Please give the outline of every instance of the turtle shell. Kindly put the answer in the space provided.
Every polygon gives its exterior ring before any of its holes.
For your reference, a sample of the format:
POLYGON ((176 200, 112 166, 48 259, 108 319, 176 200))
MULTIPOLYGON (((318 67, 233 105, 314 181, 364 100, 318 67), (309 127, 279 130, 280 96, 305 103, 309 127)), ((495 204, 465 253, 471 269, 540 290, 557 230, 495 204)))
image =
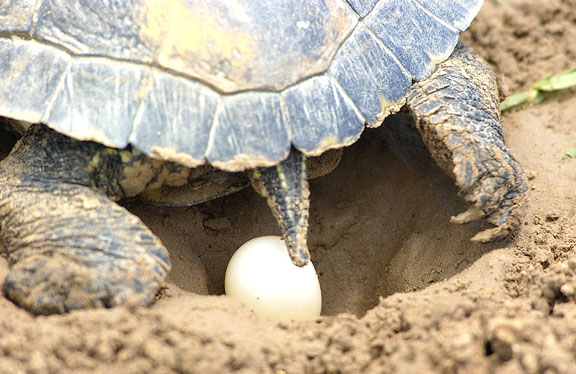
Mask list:
POLYGON ((96 141, 111 147, 122 148, 131 144, 153 157, 178 162, 191 168, 207 162, 228 172, 272 165, 285 158, 293 146, 308 155, 318 155, 328 149, 346 146, 356 141, 365 126, 378 126, 385 116, 401 108, 412 81, 427 78, 436 64, 449 57, 456 44, 460 32, 467 28, 481 6, 482 0, 300 0, 273 0, 265 2, 250 0, 10 0, 0 2, 0 115, 29 122, 41 122, 60 132, 78 139, 96 141))

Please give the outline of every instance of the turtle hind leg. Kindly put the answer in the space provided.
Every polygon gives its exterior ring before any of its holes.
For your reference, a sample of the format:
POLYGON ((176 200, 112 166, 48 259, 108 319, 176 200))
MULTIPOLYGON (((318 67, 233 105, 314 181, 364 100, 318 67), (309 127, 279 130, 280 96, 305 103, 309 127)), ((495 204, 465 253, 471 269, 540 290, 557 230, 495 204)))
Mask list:
POLYGON ((416 125, 427 147, 438 164, 455 179, 465 200, 472 204, 468 210, 452 218, 453 223, 465 223, 484 218, 495 226, 477 234, 471 240, 485 242, 505 238, 519 226, 519 210, 528 187, 523 169, 505 145, 500 124, 499 105, 496 84, 492 73, 469 48, 460 44, 449 59, 438 66, 431 76, 425 80, 414 84, 408 96, 407 104, 415 119, 416 125))
POLYGON ((298 266, 303 266, 308 263, 310 256, 307 244, 309 209, 309 190, 307 178, 307 172, 306 157, 298 151, 293 149, 287 159, 275 166, 268 168, 254 169, 251 178, 253 187, 258 193, 267 198, 268 204, 281 229, 285 241, 288 248, 288 252, 293 263, 298 266))
POLYGON ((166 278, 170 266, 167 252, 159 241, 139 219, 110 200, 102 191, 121 193, 121 185, 113 182, 121 177, 123 169, 120 156, 116 151, 88 142, 80 142, 56 133, 42 126, 32 128, 0 166, 0 205, 1 237, 8 251, 11 270, 4 283, 4 293, 17 304, 36 314, 62 313, 73 309, 111 307, 122 304, 149 304, 166 278), (108 176, 100 175, 96 170, 107 170, 108 176))

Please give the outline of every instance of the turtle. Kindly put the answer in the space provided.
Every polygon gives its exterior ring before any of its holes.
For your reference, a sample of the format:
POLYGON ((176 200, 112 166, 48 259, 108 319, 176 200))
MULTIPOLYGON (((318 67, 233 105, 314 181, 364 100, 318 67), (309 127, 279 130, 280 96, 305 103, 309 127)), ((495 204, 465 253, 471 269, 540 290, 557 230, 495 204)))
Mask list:
POLYGON ((458 224, 483 219, 493 225, 471 239, 484 242, 510 237, 520 224, 520 210, 527 188, 525 173, 504 142, 498 106, 498 93, 492 71, 471 49, 459 42, 459 36, 470 24, 482 5, 482 0, 276 0, 262 4, 250 0, 222 1, 203 0, 13 0, 0 3, 0 116, 12 122, 28 124, 24 135, 0 165, 0 233, 11 267, 3 285, 4 294, 16 304, 35 314, 54 314, 79 309, 151 304, 170 270, 169 254, 160 241, 139 219, 117 204, 118 200, 144 194, 154 200, 170 189, 194 185, 204 201, 251 184, 268 202, 295 266, 304 266, 310 259, 307 238, 310 199, 308 178, 328 172, 336 165, 342 149, 358 141, 365 128, 380 126, 385 118, 401 110, 409 111, 432 157, 453 179, 471 208, 451 219, 458 224))

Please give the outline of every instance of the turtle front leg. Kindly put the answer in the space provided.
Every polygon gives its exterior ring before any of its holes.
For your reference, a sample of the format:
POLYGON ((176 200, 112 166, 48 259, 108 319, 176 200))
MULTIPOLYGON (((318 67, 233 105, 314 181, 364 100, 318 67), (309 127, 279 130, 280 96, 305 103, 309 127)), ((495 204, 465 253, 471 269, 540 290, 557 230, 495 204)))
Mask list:
POLYGON ((491 70, 481 62, 475 54, 466 46, 458 45, 451 57, 437 67, 436 71, 426 80, 414 84, 408 97, 407 104, 415 119, 416 125, 433 157, 442 168, 454 178, 465 200, 472 204, 468 210, 452 218, 453 223, 465 223, 484 218, 497 227, 480 232, 471 240, 485 242, 505 238, 519 226, 518 210, 528 189, 523 169, 505 145, 500 124, 499 103, 496 84, 491 70))
POLYGON ((170 268, 168 253, 160 242, 139 219, 109 199, 117 199, 134 192, 159 175, 159 170, 142 156, 125 151, 110 149, 91 142, 81 142, 61 135, 43 126, 32 127, 7 158, 0 165, 0 204, 1 238, 7 249, 11 270, 4 283, 5 294, 17 304, 36 314, 61 313, 75 309, 111 307, 128 303, 141 305, 150 303, 165 279, 170 268))
POLYGON ((296 266, 303 266, 308 263, 310 256, 307 244, 309 209, 309 190, 307 178, 307 167, 306 156, 293 148, 288 158, 277 165, 269 168, 255 169, 252 173, 251 179, 253 187, 258 193, 267 198, 267 202, 280 227, 292 261, 296 266))

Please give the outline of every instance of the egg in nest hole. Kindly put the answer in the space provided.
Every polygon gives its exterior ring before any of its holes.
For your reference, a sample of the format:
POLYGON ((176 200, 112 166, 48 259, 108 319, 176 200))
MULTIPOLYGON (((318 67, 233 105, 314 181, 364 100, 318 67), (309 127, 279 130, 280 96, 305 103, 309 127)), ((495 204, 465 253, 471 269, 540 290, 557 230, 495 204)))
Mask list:
POLYGON ((241 302, 260 316, 279 321, 300 320, 309 320, 320 316, 322 300, 319 280, 311 260, 303 267, 296 266, 291 261, 284 241, 279 236, 265 236, 252 239, 245 243, 234 253, 227 266, 225 277, 225 293, 241 302))

